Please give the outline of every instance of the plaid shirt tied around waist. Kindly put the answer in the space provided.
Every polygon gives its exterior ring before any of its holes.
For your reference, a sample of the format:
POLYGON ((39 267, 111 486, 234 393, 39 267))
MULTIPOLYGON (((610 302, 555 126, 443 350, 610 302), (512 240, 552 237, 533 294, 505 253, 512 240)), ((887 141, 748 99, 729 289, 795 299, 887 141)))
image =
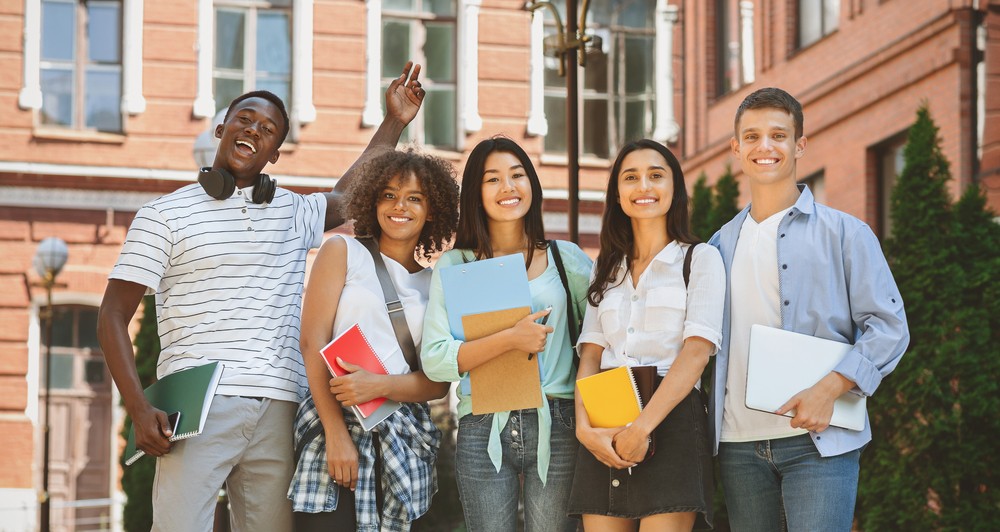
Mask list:
MULTIPOLYGON (((379 433, 380 448, 383 465, 384 508, 380 516, 376 502, 375 453, 372 434, 363 430, 351 409, 344 409, 344 418, 359 455, 359 476, 355 491, 356 505, 356 518, 358 530, 367 532, 408 531, 411 522, 426 512, 437 489, 435 462, 441 435, 431 418, 427 403, 403 403, 399 409, 375 428, 379 433)), ((306 442, 299 457, 288 493, 293 505, 293 511, 309 513, 329 512, 337 508, 339 491, 328 471, 324 434, 322 430, 312 441, 306 442)), ((316 425, 321 422, 312 397, 308 396, 300 405, 295 420, 295 446, 299 449, 301 439, 316 425)))

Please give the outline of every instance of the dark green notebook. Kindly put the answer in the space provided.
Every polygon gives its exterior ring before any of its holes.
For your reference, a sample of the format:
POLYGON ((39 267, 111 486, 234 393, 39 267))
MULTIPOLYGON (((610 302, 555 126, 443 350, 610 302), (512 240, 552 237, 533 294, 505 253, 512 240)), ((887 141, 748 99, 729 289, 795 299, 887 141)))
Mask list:
MULTIPOLYGON (((218 384, 224 367, 216 361, 205 365, 186 369, 167 375, 145 389, 144 393, 148 401, 155 407, 165 412, 169 415, 175 412, 181 413, 177 430, 169 440, 173 442, 195 436, 202 432, 218 384)), ((143 451, 136 449, 134 427, 129 432, 125 456, 130 457, 124 462, 127 467, 144 455, 143 451)))

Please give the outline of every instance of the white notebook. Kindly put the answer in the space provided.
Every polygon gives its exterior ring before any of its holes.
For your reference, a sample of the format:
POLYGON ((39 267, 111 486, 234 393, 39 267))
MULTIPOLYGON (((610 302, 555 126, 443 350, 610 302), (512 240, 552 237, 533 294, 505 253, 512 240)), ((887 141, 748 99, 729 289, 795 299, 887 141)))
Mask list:
MULTIPOLYGON (((851 349, 852 345, 756 324, 751 329, 745 405, 751 409, 773 413, 797 393, 814 385, 831 371, 851 349)), ((830 425, 858 431, 864 429, 866 413, 866 397, 848 391, 836 400, 830 425)), ((794 410, 784 415, 794 417, 794 410)))

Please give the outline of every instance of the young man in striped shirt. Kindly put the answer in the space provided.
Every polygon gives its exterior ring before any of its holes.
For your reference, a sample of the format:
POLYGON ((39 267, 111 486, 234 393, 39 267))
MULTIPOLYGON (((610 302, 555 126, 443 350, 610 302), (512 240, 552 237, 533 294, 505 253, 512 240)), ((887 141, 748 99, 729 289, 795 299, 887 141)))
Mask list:
POLYGON ((217 492, 225 482, 232 506, 231 519, 234 530, 291 531, 292 515, 286 493, 294 467, 292 420, 307 385, 299 344, 301 299, 307 252, 321 244, 323 232, 342 224, 340 198, 356 168, 379 153, 394 148, 405 126, 415 117, 425 94, 417 78, 421 67, 408 64, 386 92, 387 115, 363 154, 328 193, 303 196, 277 187, 270 195, 268 179, 260 174, 268 163, 275 163, 290 126, 281 98, 262 90, 236 97, 215 133, 220 142, 212 168, 203 170, 199 181, 207 176, 223 186, 194 183, 151 202, 138 210, 109 281, 99 315, 98 332, 105 357, 135 428, 137 448, 159 458, 153 492, 154 530, 211 530, 217 492), (161 350, 157 365, 157 377, 216 361, 226 366, 202 435, 171 444, 167 414, 148 404, 139 381, 128 325, 145 293, 155 294, 161 350), (225 187, 222 176, 228 172, 235 187, 225 187))

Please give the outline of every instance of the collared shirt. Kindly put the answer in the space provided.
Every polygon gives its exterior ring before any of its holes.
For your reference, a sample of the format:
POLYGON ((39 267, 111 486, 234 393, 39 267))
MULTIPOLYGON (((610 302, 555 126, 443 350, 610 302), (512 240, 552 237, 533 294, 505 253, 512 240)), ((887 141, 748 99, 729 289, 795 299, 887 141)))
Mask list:
POLYGON ((324 194, 299 195, 279 187, 269 205, 252 203, 252 187, 237 189, 229 198, 217 200, 209 196, 197 182, 145 204, 135 215, 117 263, 108 278, 143 284, 154 295, 162 350, 157 363, 157 377, 217 360, 226 366, 216 393, 229 396, 265 397, 277 400, 300 402, 308 386, 299 345, 301 305, 307 253, 321 244, 327 203, 324 194))
MULTIPOLYGON (((786 330, 852 344, 852 348, 834 370, 855 383, 853 392, 869 396, 875 392, 884 377, 896 367, 904 353, 909 341, 903 302, 877 239, 869 227, 857 218, 815 202, 807 186, 800 185, 800 197, 779 224, 775 266, 778 270, 780 293, 781 327, 786 330)), ((810 432, 812 438, 821 456, 834 456, 860 448, 872 439, 867 416, 864 431, 854 431, 832 426, 820 433, 810 432)), ((726 336, 717 357, 709 421, 717 453, 725 398, 730 340, 726 336)), ((710 243, 720 249, 726 271, 730 274, 739 233, 750 209, 749 205, 712 237, 710 243)), ((730 294, 726 294, 723 330, 730 330, 730 294)))
POLYGON ((689 245, 672 241, 657 254, 635 284, 624 259, 598 306, 588 306, 579 343, 590 343, 602 346, 601 370, 622 366, 655 365, 660 376, 665 375, 682 348, 684 340, 692 336, 704 338, 719 348, 722 337, 722 316, 725 287, 725 273, 718 250, 708 245, 697 246, 693 252, 689 284, 686 288, 683 277, 684 257, 689 245))
MULTIPOLYGON (((575 386, 574 354, 570 345, 567 320, 566 297, 550 248, 547 253, 548 265, 541 275, 528 281, 534 311, 552 306, 547 323, 554 331, 548 335, 545 348, 538 356, 543 396, 573 399, 575 386)), ((425 318, 421 356, 422 368, 429 379, 441 382, 464 381, 456 388, 459 400, 457 411, 459 418, 472 412, 468 383, 468 373, 460 374, 458 370, 458 351, 462 341, 453 337, 449 326, 440 274, 442 268, 472 260, 472 251, 454 249, 443 254, 436 264, 430 287, 430 297, 425 318)), ((580 316, 584 312, 591 260, 577 245, 559 240, 558 246, 567 276, 569 287, 576 304, 575 315, 580 316)), ((537 471, 541 480, 546 483, 550 453, 550 442, 552 419, 548 401, 543 401, 538 411, 539 431, 537 452, 537 471)), ((501 469, 502 451, 499 435, 510 417, 509 411, 494 414, 487 452, 498 473, 501 469)))
MULTIPOLYGON (((358 450, 359 468, 355 496, 357 530, 368 532, 404 532, 409 530, 411 522, 427 512, 437 488, 435 461, 441 435, 431 419, 430 411, 426 403, 403 403, 400 409, 378 425, 380 452, 383 463, 382 479, 375 478, 375 453, 372 434, 363 429, 350 409, 344 409, 344 418, 349 432, 358 450), (378 512, 375 493, 376 482, 381 482, 385 494, 382 513, 378 512)), ((338 508, 339 490, 330 475, 327 464, 324 434, 321 430, 318 435, 303 447, 288 492, 294 511, 308 513, 330 512, 338 508)), ((295 422, 295 444, 297 449, 311 427, 321 422, 311 395, 299 407, 295 422)))

